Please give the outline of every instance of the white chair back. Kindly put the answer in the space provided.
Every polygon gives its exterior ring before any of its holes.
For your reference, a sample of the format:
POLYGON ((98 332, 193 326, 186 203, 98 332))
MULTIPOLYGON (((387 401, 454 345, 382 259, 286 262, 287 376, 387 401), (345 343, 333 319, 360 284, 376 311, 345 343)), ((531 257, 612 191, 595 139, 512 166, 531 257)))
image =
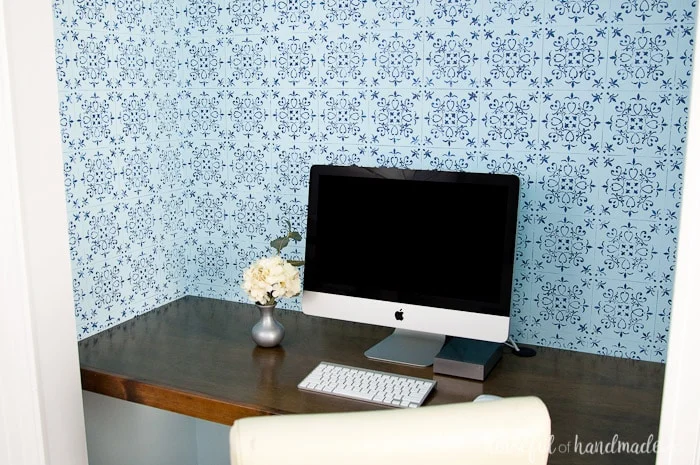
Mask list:
POLYGON ((245 418, 235 422, 230 431, 231 465, 386 465, 390 464, 419 465, 438 463, 444 465, 545 465, 549 454, 550 434, 550 419, 546 405, 537 397, 516 397, 486 402, 426 406, 415 409, 398 409, 343 413, 287 415, 245 418))

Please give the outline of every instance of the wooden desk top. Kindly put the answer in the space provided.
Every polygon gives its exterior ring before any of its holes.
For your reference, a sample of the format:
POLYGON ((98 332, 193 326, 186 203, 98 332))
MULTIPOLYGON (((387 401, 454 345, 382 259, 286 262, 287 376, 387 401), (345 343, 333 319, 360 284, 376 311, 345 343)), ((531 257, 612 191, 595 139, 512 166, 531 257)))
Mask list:
POLYGON ((271 349, 257 348, 250 337, 250 329, 259 317, 256 306, 194 297, 186 297, 79 342, 82 382, 85 390, 229 425, 238 418, 264 414, 354 411, 386 408, 365 403, 300 391, 297 385, 321 360, 438 380, 437 385, 425 405, 433 405, 469 401, 482 393, 510 396, 537 395, 548 405, 552 422, 554 452, 550 457, 550 464, 653 464, 654 454, 633 454, 581 455, 574 453, 576 440, 583 449, 590 442, 610 443, 616 433, 622 441, 645 443, 651 434, 657 439, 664 369, 662 364, 621 359, 539 347, 534 358, 518 358, 507 351, 484 383, 433 374, 431 368, 414 368, 369 360, 363 356, 364 351, 389 334, 391 329, 308 316, 297 312, 278 310, 277 314, 287 331, 281 347, 271 349))

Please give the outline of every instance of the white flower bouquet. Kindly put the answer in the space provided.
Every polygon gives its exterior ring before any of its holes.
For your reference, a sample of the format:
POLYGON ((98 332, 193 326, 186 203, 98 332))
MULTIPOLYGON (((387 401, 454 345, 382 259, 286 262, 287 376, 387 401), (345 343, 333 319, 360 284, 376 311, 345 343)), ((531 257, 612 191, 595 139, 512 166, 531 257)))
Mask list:
POLYGON ((277 251, 276 255, 259 259, 253 263, 244 271, 242 287, 251 301, 259 305, 276 305, 278 298, 285 297, 289 298, 297 296, 301 291, 301 282, 298 267, 303 266, 303 261, 288 260, 281 257, 281 250, 289 244, 290 240, 298 241, 302 238, 299 233, 291 230, 291 224, 287 222, 289 231, 287 235, 276 239, 271 242, 271 246, 277 251))

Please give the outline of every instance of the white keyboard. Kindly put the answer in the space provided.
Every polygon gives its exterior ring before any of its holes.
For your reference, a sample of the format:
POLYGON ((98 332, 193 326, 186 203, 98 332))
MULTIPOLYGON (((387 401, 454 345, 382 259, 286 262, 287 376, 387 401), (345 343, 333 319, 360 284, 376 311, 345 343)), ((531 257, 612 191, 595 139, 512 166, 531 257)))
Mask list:
POLYGON ((322 361, 297 387, 302 390, 375 403, 389 406, 414 408, 420 406, 436 384, 436 381, 342 365, 322 361))

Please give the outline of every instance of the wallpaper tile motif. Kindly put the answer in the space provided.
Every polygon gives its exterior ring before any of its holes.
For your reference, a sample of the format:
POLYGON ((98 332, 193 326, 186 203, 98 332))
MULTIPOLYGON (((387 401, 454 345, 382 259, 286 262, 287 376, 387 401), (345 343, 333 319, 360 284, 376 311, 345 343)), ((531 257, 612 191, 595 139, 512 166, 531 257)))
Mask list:
POLYGON ((183 242, 185 227, 185 201, 178 92, 180 43, 176 33, 178 11, 173 1, 118 0, 114 1, 56 0, 54 4, 57 72, 60 97, 61 130, 73 276, 77 337, 83 338, 179 297, 187 292, 185 267, 188 254, 183 242))
MULTIPOLYGON (((287 220, 304 232, 309 168, 314 163, 469 171, 517 174, 522 180, 513 297, 512 334, 516 341, 624 357, 664 361, 668 336, 696 6, 695 1, 531 0, 307 0, 297 1, 149 0, 113 1, 55 0, 57 68, 62 98, 59 103, 80 338, 185 293, 246 301, 238 285, 243 268, 269 250, 266 243, 284 229, 287 220)), ((303 258, 303 240, 290 253, 303 258)), ((299 298, 286 305, 299 310, 299 298)))
MULTIPOLYGON (((192 1, 182 8, 189 24, 207 22, 207 27, 180 29, 186 43, 211 44, 208 67, 217 73, 216 81, 189 81, 188 93, 212 96, 211 111, 223 111, 226 127, 201 137, 202 142, 222 144, 220 184, 215 191, 224 230, 197 230, 197 235, 225 240, 228 245, 227 265, 239 271, 266 249, 265 242, 283 229, 286 218, 304 231, 309 168, 313 163, 347 164, 519 174, 522 181, 512 331, 518 341, 625 357, 662 361, 665 357, 685 132, 695 2, 614 2, 607 0, 526 0, 394 1, 377 0, 349 2, 254 2, 221 4, 202 13, 192 1)), ((228 284, 202 278, 198 293, 244 301, 235 277, 228 284)), ((299 309, 299 299, 287 306, 299 309)), ((295 253, 303 256, 303 242, 295 253)))

